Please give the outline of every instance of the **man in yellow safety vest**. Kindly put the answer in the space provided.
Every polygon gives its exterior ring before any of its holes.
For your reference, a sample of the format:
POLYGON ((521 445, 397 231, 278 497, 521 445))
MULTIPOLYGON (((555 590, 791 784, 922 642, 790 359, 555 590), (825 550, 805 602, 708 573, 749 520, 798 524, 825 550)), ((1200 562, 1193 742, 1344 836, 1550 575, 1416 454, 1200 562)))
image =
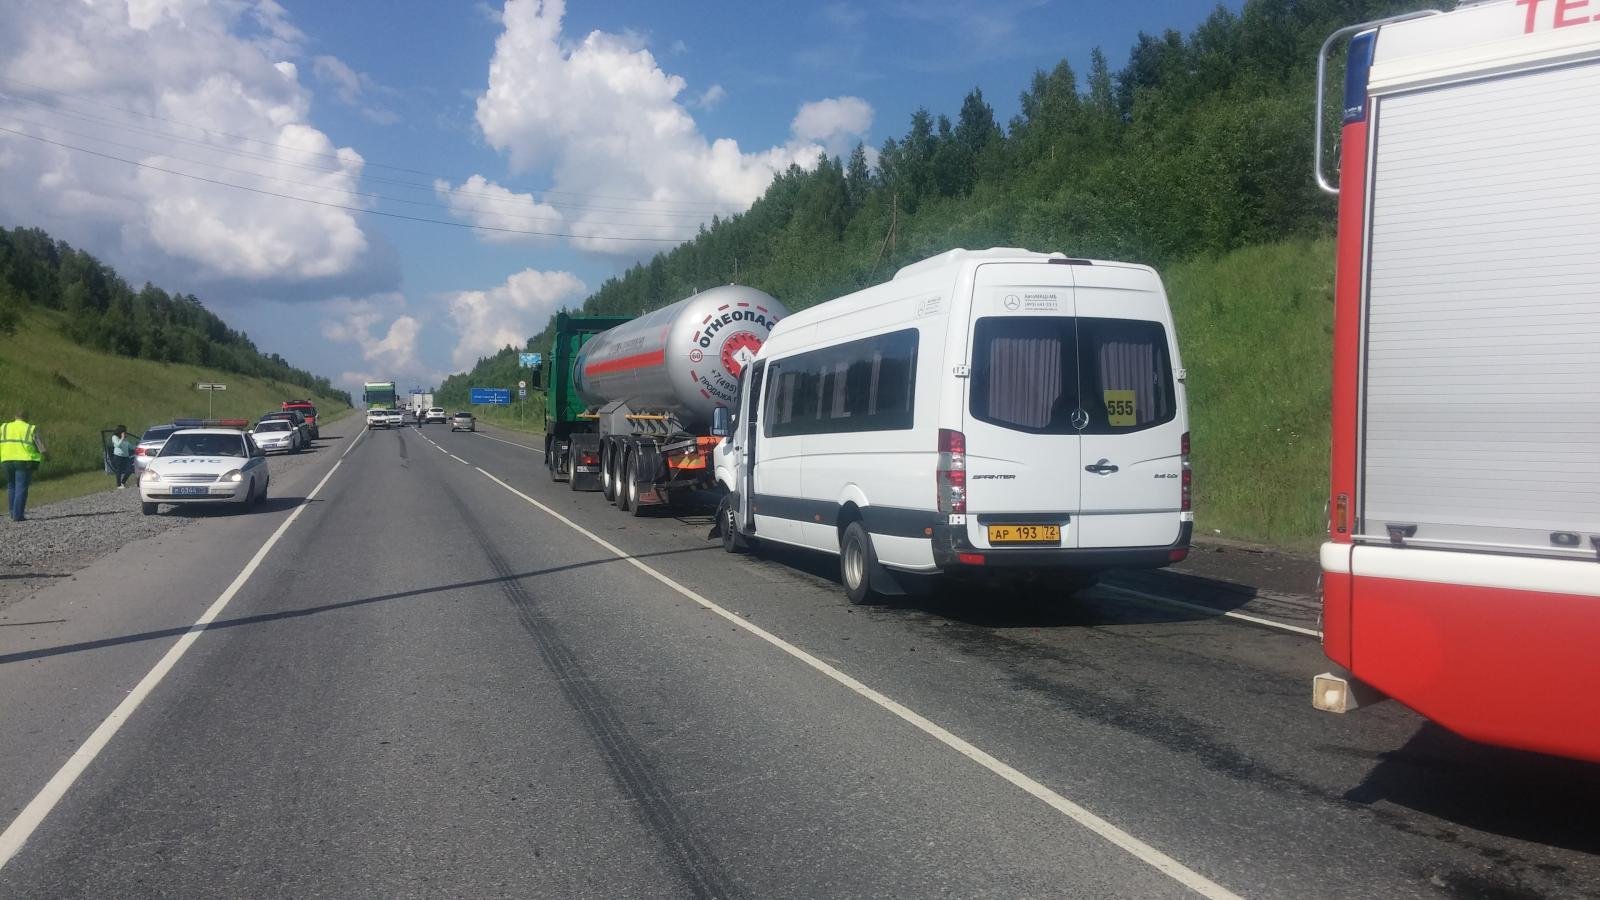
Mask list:
POLYGON ((10 515, 13 521, 24 521, 28 487, 33 472, 38 468, 45 451, 45 445, 35 426, 27 421, 27 411, 18 408, 14 420, 0 424, 0 466, 6 481, 10 515))

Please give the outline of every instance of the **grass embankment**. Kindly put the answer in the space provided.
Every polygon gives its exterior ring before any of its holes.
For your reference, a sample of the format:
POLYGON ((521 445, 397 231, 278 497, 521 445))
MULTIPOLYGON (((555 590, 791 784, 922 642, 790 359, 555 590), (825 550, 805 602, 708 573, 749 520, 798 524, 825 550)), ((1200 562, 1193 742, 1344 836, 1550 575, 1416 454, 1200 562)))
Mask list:
MULTIPOLYGON (((197 382, 226 383, 226 391, 215 393, 211 414, 215 418, 252 418, 280 407, 282 400, 308 396, 307 388, 273 380, 254 378, 188 365, 160 363, 110 355, 77 345, 59 332, 60 314, 36 311, 24 317, 17 333, 0 340, 0 415, 9 420, 19 402, 28 409, 50 450, 30 492, 30 504, 48 502, 91 492, 112 483, 102 472, 100 431, 123 423, 137 436, 148 426, 181 417, 207 417, 207 395, 194 387, 197 382)), ((340 401, 313 395, 312 400, 330 421, 349 408, 340 401)))
POLYGON ((1334 250, 1332 240, 1302 240, 1243 249, 1216 259, 1201 259, 1170 267, 1163 272, 1176 319, 1181 353, 1188 372, 1198 533, 1304 548, 1313 545, 1325 529, 1322 516, 1328 472, 1334 250))

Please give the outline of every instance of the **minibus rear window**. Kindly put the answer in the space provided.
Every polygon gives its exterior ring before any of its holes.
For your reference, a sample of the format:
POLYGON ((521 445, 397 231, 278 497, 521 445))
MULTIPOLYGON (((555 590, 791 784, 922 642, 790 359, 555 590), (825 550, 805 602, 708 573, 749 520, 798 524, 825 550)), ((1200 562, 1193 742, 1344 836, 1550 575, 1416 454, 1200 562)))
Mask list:
POLYGON ((1159 322, 1095 318, 1005 316, 980 318, 975 326, 970 401, 971 414, 979 420, 1013 430, 1044 434, 1115 434, 1143 430, 1172 420, 1175 414, 1172 374, 1165 330, 1159 322))

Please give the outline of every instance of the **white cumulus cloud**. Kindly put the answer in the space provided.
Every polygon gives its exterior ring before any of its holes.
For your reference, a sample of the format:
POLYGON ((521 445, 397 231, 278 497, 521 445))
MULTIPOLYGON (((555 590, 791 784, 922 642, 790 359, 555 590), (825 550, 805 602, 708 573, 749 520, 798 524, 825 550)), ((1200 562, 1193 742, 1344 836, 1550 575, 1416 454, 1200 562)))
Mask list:
POLYGON ((400 116, 372 99, 378 94, 394 94, 392 90, 379 86, 369 75, 355 70, 343 61, 333 55, 320 55, 313 58, 313 72, 319 82, 332 89, 337 100, 343 105, 356 109, 366 119, 380 125, 392 124, 399 121, 400 116))
POLYGON ((322 336, 333 343, 354 345, 362 361, 362 368, 343 371, 336 381, 359 397, 362 382, 395 380, 434 383, 442 379, 442 374, 431 370, 422 360, 419 345, 424 326, 420 317, 409 312, 405 297, 397 292, 387 292, 359 298, 339 298, 322 304, 328 316, 321 321, 322 336))
POLYGON ((561 206, 580 249, 640 256, 660 246, 637 241, 640 237, 685 239, 714 214, 742 211, 766 189, 774 173, 794 164, 809 166, 832 144, 863 134, 871 121, 871 107, 856 98, 842 98, 836 111, 807 115, 805 127, 816 135, 796 134, 786 145, 746 153, 734 139, 704 136, 687 106, 722 99, 716 88, 684 99, 686 81, 663 70, 638 36, 595 31, 576 41, 563 35, 564 0, 507 0, 501 16, 503 28, 489 66, 488 85, 477 101, 476 118, 488 145, 506 154, 513 171, 546 170, 554 186, 544 202, 561 206))
POLYGON ((868 102, 858 97, 846 96, 804 103, 791 123, 791 132, 796 140, 820 143, 833 155, 845 155, 870 128, 874 117, 874 110, 868 102))
POLYGON ((719 84, 713 84, 706 90, 696 97, 692 105, 698 108, 708 110, 714 109, 726 99, 728 91, 719 84))
POLYGON ((507 346, 522 347, 529 336, 543 327, 550 315, 565 305, 573 305, 587 293, 583 280, 566 271, 540 271, 529 268, 512 275, 501 285, 485 290, 457 291, 446 298, 449 313, 455 324, 458 338, 451 361, 457 369, 466 370, 480 357, 490 355, 507 346))
POLYGON ((267 279, 290 283, 351 276, 369 263, 370 242, 352 212, 255 194, 156 170, 165 169, 351 206, 364 162, 353 149, 337 147, 309 121, 311 94, 299 81, 299 69, 285 58, 296 54, 305 39, 274 0, 93 2, 8 0, 0 9, 0 112, 12 120, 7 126, 54 143, 0 133, 5 189, 0 192, 0 220, 41 227, 107 258, 131 275, 218 281, 267 279), (95 157, 85 149, 146 165, 95 157), (220 165, 257 174, 223 172, 220 165))
POLYGON ((454 186, 442 179, 434 181, 435 191, 454 214, 484 229, 479 235, 490 243, 515 243, 542 240, 537 236, 525 232, 559 233, 566 223, 560 209, 537 201, 531 194, 515 192, 474 174, 460 186, 454 186))

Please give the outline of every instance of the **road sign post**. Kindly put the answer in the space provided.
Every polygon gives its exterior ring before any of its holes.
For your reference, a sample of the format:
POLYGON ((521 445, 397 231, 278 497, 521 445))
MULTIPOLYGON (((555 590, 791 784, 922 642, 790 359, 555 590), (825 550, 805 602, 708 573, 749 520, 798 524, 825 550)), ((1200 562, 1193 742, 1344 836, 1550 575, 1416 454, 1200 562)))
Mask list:
POLYGON ((214 393, 217 391, 226 391, 226 384, 220 383, 197 383, 196 389, 206 391, 208 396, 208 419, 212 418, 214 393))

